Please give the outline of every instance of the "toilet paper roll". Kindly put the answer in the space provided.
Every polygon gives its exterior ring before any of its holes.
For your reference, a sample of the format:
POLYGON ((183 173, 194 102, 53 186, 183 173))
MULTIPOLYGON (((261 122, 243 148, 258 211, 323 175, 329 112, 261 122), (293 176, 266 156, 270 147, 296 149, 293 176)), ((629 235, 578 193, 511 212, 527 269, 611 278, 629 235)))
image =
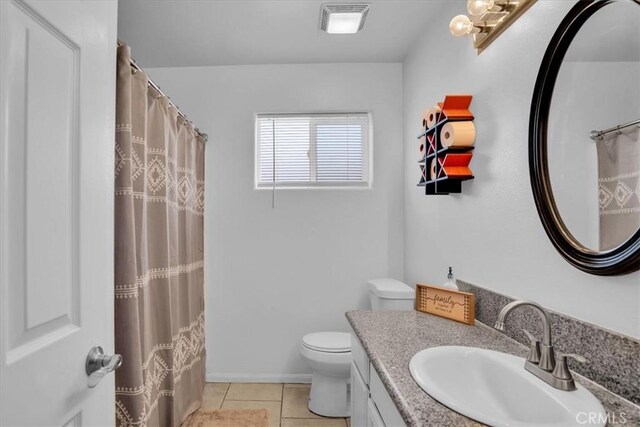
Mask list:
POLYGON ((462 121, 458 122, 450 122, 445 124, 442 129, 440 135, 441 143, 443 147, 470 147, 474 145, 475 137, 475 124, 471 121, 462 121))
POLYGON ((427 119, 429 112, 429 110, 424 110, 421 115, 421 123, 423 128, 425 128, 427 125, 427 119))
POLYGON ((427 147, 426 138, 427 137, 423 136, 419 139, 419 146, 420 158, 422 158, 426 155, 427 147))
POLYGON ((424 123, 427 128, 432 128, 437 123, 441 110, 438 106, 437 106, 430 109, 426 110, 424 114, 423 113, 424 123))
POLYGON ((430 180, 432 180, 436 179, 436 163, 437 159, 435 158, 434 157, 431 161, 430 166, 430 173, 429 171, 430 180))

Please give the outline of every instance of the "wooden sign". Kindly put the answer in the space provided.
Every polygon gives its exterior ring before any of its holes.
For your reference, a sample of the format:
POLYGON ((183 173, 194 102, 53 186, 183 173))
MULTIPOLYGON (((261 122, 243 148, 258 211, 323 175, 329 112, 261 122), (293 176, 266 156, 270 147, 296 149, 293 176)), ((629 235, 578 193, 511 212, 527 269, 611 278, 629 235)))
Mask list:
POLYGON ((474 325, 475 315, 475 297, 473 294, 435 286, 422 284, 416 284, 416 290, 415 309, 418 311, 435 315, 470 325, 474 325))

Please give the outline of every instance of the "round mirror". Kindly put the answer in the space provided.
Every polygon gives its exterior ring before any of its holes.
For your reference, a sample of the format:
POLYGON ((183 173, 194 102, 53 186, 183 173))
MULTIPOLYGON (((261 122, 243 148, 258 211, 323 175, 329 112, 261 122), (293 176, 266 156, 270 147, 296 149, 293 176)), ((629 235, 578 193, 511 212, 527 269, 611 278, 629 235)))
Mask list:
POLYGON ((603 275, 622 274, 640 269, 640 0, 584 0, 577 3, 560 25, 547 50, 537 80, 532 104, 530 128, 530 172, 535 201, 545 230, 560 253, 575 266, 590 273, 603 275))

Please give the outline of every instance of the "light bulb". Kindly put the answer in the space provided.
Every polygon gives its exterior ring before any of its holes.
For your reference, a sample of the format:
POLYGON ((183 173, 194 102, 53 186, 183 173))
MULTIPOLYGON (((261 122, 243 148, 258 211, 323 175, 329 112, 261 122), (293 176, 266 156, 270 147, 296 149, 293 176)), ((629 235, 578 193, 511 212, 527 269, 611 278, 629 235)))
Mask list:
POLYGON ((456 15, 450 22, 449 27, 450 31, 453 35, 458 37, 463 36, 470 34, 473 29, 473 25, 470 19, 465 15, 456 15))
POLYGON ((495 5, 495 0, 468 0, 467 5, 467 9, 470 15, 475 16, 480 16, 489 11, 493 9, 495 5))

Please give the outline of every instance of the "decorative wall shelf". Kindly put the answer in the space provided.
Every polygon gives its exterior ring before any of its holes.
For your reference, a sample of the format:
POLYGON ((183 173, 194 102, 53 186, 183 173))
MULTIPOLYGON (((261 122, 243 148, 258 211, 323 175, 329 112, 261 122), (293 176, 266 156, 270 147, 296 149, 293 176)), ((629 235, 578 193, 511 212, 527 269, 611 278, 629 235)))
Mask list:
POLYGON ((472 100, 472 95, 448 95, 443 102, 437 104, 437 107, 424 111, 422 123, 422 131, 417 137, 419 141, 420 160, 418 162, 421 172, 420 182, 416 185, 425 188, 425 194, 449 194, 462 192, 462 182, 474 178, 469 164, 473 156, 475 129, 473 122, 474 117, 468 108, 472 100))

